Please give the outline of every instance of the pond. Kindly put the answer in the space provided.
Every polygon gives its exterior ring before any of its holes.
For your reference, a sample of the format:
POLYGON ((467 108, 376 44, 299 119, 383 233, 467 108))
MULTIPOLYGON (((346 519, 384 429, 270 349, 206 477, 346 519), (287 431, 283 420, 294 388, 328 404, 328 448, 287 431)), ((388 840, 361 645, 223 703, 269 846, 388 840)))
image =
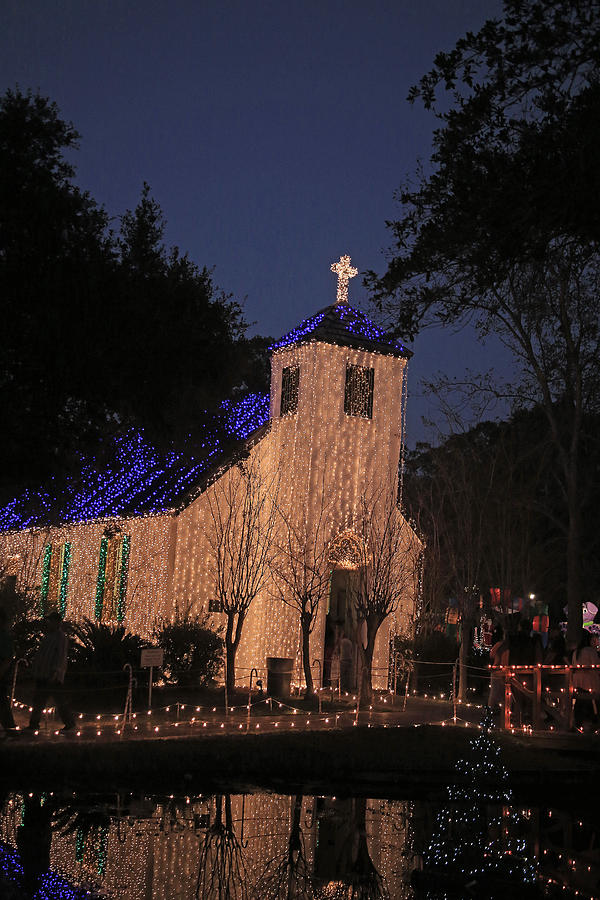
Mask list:
POLYGON ((63 792, 6 792, 2 798, 0 838, 0 896, 6 900, 58 898, 122 898, 126 900, 195 900, 199 898, 246 900, 277 898, 349 898, 536 897, 597 897, 600 874, 600 846, 595 814, 540 806, 519 806, 485 794, 466 804, 464 797, 430 800, 410 800, 349 796, 282 795, 262 793, 165 795, 119 792, 63 792))

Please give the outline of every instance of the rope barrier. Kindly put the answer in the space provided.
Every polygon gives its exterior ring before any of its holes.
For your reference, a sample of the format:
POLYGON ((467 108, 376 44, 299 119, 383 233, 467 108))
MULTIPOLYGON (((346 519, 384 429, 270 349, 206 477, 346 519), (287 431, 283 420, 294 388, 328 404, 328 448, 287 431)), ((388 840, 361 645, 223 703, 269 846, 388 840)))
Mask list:
MULTIPOLYGON (((372 721, 373 707, 363 710, 353 709, 339 710, 319 715, 315 715, 292 706, 276 698, 266 697, 258 703, 276 703, 279 708, 291 711, 292 716, 284 714, 272 719, 263 719, 259 722, 254 721, 254 728, 249 728, 247 722, 224 721, 218 716, 213 719, 203 716, 193 716, 187 721, 180 720, 155 723, 159 712, 169 712, 172 705, 137 713, 131 713, 130 731, 140 733, 140 737, 149 730, 156 734, 171 728, 194 730, 200 728, 218 727, 219 731, 255 731, 269 727, 276 729, 283 725, 282 729, 316 725, 328 725, 336 728, 342 719, 347 718, 354 725, 361 724, 366 727, 385 728, 406 727, 405 723, 376 722, 372 721), (296 715, 300 718, 305 717, 303 722, 296 720, 296 715), (358 716, 363 716, 362 724, 358 716)), ((110 734, 107 725, 108 720, 116 726, 112 732, 116 736, 122 737, 126 726, 124 714, 90 714, 78 713, 77 718, 78 725, 76 736, 81 737, 84 724, 94 725, 97 737, 110 734), (90 720, 87 724, 85 718, 90 720)), ((420 727, 424 725, 446 725, 451 723, 445 718, 419 723, 411 723, 413 727, 420 727)), ((453 724, 463 724, 468 727, 481 727, 476 723, 454 716, 453 724)), ((52 707, 42 710, 46 716, 54 714, 55 709, 52 707)), ((46 719, 46 732, 51 731, 57 736, 60 732, 49 727, 46 719)), ((16 705, 23 709, 29 709, 28 705, 16 700, 16 705)), ((217 713, 218 709, 214 706, 210 712, 217 713)), ((196 707, 195 712, 203 712, 202 708, 196 707)), ((185 704, 179 704, 181 709, 185 709, 185 704)))

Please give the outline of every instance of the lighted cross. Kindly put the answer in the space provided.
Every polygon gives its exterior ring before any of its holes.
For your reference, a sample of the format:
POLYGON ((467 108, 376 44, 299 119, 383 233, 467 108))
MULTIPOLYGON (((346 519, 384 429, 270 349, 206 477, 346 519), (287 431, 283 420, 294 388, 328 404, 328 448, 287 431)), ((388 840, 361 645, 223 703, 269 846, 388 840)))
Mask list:
POLYGON ((336 303, 348 303, 348 287, 349 279, 358 275, 358 270, 350 265, 351 256, 346 255, 340 257, 339 261, 331 265, 331 271, 335 272, 338 276, 337 295, 336 303))

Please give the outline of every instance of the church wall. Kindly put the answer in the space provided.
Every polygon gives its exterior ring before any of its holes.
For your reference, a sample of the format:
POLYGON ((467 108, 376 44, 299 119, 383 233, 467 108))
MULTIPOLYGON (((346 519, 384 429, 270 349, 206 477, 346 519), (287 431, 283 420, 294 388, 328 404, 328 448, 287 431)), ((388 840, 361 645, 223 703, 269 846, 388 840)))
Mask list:
MULTIPOLYGON (((401 412, 405 359, 317 342, 275 350, 272 361, 270 429, 250 451, 248 463, 259 467, 277 495, 278 504, 288 513, 293 526, 310 534, 322 518, 322 540, 326 545, 351 526, 359 514, 361 501, 372 502, 376 493, 395 493, 401 442, 401 412), (374 368, 373 418, 346 415, 343 408, 347 364, 374 368), (296 364, 300 367, 298 406, 295 412, 280 417, 282 369, 296 364)), ((212 523, 210 507, 239 473, 234 465, 178 514, 110 521, 131 537, 131 545, 124 625, 148 637, 159 618, 207 612, 215 595, 212 556, 209 539, 212 523)), ((0 534, 0 559, 20 557, 22 587, 40 585, 43 553, 46 543, 72 543, 66 618, 94 617, 100 541, 108 523, 104 521, 47 529, 0 534)), ((252 666, 264 676, 267 655, 293 657, 297 681, 301 679, 299 614, 276 599, 273 590, 265 587, 251 605, 237 656, 238 681, 245 684, 252 666)), ((374 665, 382 674, 374 683, 379 687, 387 687, 389 630, 406 630, 412 611, 412 601, 408 598, 405 610, 381 627, 376 646, 374 665)), ((312 658, 322 661, 328 600, 322 603, 311 639, 312 658)), ((213 625, 225 624, 225 615, 213 613, 213 625)), ((313 673, 318 684, 318 668, 313 673)))
MULTIPOLYGON (((214 561, 211 540, 214 529, 211 505, 223 503, 229 481, 238 477, 238 467, 234 466, 224 472, 219 481, 213 484, 178 516, 177 539, 173 577, 173 607, 179 610, 189 609, 195 613, 209 612, 211 598, 215 598, 214 561)), ((261 591, 251 605, 243 628, 242 639, 236 658, 236 677, 242 683, 247 682, 251 667, 256 667, 262 677, 266 674, 266 656, 295 656, 297 649, 297 636, 298 624, 293 612, 274 598, 271 591, 267 588, 261 591)), ((270 431, 250 451, 248 465, 256 467, 266 485, 277 491, 280 482, 279 461, 270 431)), ((225 614, 216 613, 212 617, 213 626, 225 625, 225 614)))
POLYGON ((115 526, 130 538, 130 545, 123 625, 129 630, 150 637, 157 620, 170 612, 168 559, 172 517, 168 515, 92 522, 52 528, 0 533, 0 559, 17 578, 17 586, 39 598, 45 547, 49 544, 58 545, 67 542, 71 545, 66 600, 65 618, 76 621, 85 617, 94 619, 99 562, 100 544, 107 525, 115 526))
MULTIPOLYGON (((272 430, 274 439, 279 445, 280 459, 284 460, 290 496, 299 516, 307 515, 309 522, 318 520, 322 501, 326 506, 329 542, 352 525, 360 514, 361 501, 375 502, 376 497, 395 495, 401 444, 402 390, 406 359, 322 343, 310 343, 299 347, 286 348, 275 353, 272 360, 271 401, 272 430), (347 364, 374 368, 373 414, 371 419, 346 415, 343 408, 347 364), (294 415, 280 417, 282 368, 295 365, 300 367, 298 412, 294 415)), ((375 648, 374 665, 382 674, 373 681, 376 687, 387 687, 387 675, 389 634, 392 623, 388 620, 382 625, 375 648)), ((321 608, 311 641, 315 657, 322 657, 327 607, 326 602, 321 608)), ((400 620, 394 627, 398 631, 400 620)))
MULTIPOLYGON (((275 472, 278 503, 287 511, 296 527, 309 533, 322 516, 324 520, 323 539, 327 544, 348 527, 359 514, 361 499, 372 499, 376 492, 395 491, 401 440, 401 405, 405 360, 321 343, 313 343, 285 349, 273 353, 271 389, 271 429, 250 452, 250 461, 258 463, 269 480, 275 472), (347 416, 344 412, 344 389, 347 364, 375 367, 373 419, 347 416), (282 368, 296 365, 301 369, 297 412, 280 417, 282 368)), ((211 554, 208 537, 212 524, 209 506, 219 488, 214 484, 178 516, 177 543, 173 580, 173 604, 179 609, 191 604, 196 611, 207 611, 214 592, 211 554)), ((236 670, 239 681, 246 681, 251 667, 257 667, 263 676, 267 656, 286 656, 294 658, 296 679, 301 680, 299 616, 264 590, 251 605, 238 652, 236 670)), ((408 630, 412 599, 407 596, 406 609, 381 627, 375 650, 375 667, 382 672, 375 685, 386 688, 390 628, 408 630)), ((311 640, 312 656, 322 660, 328 601, 323 602, 311 640)), ((225 615, 214 614, 214 624, 225 622, 225 615)), ((235 468, 223 474, 224 480, 235 476, 235 468)), ((313 674, 318 684, 318 667, 313 674)))

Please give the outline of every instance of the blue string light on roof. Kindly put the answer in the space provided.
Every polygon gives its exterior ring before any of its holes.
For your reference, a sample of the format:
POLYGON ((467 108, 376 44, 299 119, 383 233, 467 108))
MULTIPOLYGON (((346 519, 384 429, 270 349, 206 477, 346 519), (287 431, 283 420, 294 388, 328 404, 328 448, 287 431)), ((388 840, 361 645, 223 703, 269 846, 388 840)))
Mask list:
MULTIPOLYGON (((132 429, 113 440, 113 462, 99 470, 96 460, 84 460, 78 479, 69 482, 61 493, 53 497, 51 493, 26 491, 0 510, 0 531, 45 525, 53 512, 54 520, 62 523, 87 521, 106 517, 157 514, 171 509, 176 500, 196 485, 209 468, 219 463, 223 456, 223 446, 216 433, 207 432, 198 456, 191 456, 186 452, 172 450, 161 454, 146 440, 142 431, 132 429)), ((265 394, 250 394, 235 402, 228 401, 222 404, 221 429, 236 439, 244 440, 269 420, 269 397, 265 394)))
POLYGON ((246 439, 253 431, 267 423, 269 419, 269 394, 252 393, 235 403, 226 400, 222 405, 222 409, 225 415, 225 426, 228 432, 237 438, 246 439))
POLYGON ((300 323, 297 327, 286 334, 268 348, 271 351, 287 346, 300 341, 309 336, 317 327, 321 322, 325 316, 326 310, 318 313, 300 323))
POLYGON ((363 338, 371 342, 387 346, 394 350, 403 352, 405 348, 403 344, 392 337, 368 318, 364 313, 350 306, 346 303, 338 303, 305 320, 298 326, 268 348, 272 351, 306 340, 310 340, 318 328, 320 333, 313 338, 334 342, 345 334, 352 338, 363 338))
POLYGON ((375 342, 387 344, 399 350, 405 349, 401 342, 398 342, 373 322, 362 312, 347 305, 338 305, 335 309, 344 325, 348 331, 355 335, 363 337, 375 342))

